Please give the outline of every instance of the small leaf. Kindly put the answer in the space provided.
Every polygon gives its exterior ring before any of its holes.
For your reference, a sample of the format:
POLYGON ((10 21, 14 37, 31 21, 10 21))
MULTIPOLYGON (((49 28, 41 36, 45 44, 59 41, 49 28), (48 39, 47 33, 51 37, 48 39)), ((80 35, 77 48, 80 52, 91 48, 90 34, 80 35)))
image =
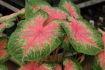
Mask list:
POLYGON ((64 70, 83 70, 81 65, 76 61, 72 59, 68 58, 65 58, 63 62, 64 70))
POLYGON ((40 64, 35 62, 31 62, 31 63, 26 64, 22 66, 19 70, 54 70, 53 66, 49 64, 43 63, 44 64, 40 64))
POLYGON ((59 7, 60 7, 64 10, 69 13, 69 15, 75 18, 76 19, 82 18, 82 16, 81 16, 79 8, 71 1, 73 0, 60 0, 59 7))

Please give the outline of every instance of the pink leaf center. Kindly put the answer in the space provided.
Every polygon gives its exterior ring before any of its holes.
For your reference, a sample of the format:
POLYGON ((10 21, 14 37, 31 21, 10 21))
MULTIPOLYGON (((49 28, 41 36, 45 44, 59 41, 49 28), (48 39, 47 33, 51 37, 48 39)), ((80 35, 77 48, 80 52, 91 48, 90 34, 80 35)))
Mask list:
POLYGON ((93 45, 96 47, 97 47, 97 44, 94 42, 92 36, 91 38, 92 34, 88 29, 83 23, 84 22, 79 22, 77 21, 78 20, 72 19, 71 23, 69 25, 71 29, 71 31, 74 37, 76 42, 80 42, 82 45, 84 43, 90 45, 90 46, 93 45), (81 23, 82 23, 82 24, 81 25, 81 23))
POLYGON ((71 16, 75 18, 78 18, 78 15, 74 7, 74 6, 69 3, 65 2, 65 7, 71 16))

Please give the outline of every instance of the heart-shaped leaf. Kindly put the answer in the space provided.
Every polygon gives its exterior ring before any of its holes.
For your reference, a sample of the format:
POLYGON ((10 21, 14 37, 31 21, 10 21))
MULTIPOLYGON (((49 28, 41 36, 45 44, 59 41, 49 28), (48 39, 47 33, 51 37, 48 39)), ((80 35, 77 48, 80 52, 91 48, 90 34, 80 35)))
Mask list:
POLYGON ((90 23, 85 22, 87 21, 81 20, 77 20, 73 18, 71 18, 70 22, 64 24, 63 22, 62 26, 67 34, 69 38, 69 40, 75 50, 81 53, 87 54, 90 55, 95 55, 102 51, 103 45, 102 39, 101 38, 101 34, 96 31, 90 24, 90 23))
POLYGON ((33 17, 27 20, 26 20, 18 25, 18 27, 15 32, 11 35, 8 45, 8 50, 11 55, 17 60, 22 61, 20 62, 24 61, 37 60, 39 60, 46 57, 54 50, 60 45, 61 41, 60 42, 60 37, 62 37, 63 36, 61 31, 61 27, 60 27, 59 23, 61 23, 60 21, 56 20, 49 23, 45 26, 44 24, 48 17, 47 13, 43 12, 45 11, 39 10, 33 17))

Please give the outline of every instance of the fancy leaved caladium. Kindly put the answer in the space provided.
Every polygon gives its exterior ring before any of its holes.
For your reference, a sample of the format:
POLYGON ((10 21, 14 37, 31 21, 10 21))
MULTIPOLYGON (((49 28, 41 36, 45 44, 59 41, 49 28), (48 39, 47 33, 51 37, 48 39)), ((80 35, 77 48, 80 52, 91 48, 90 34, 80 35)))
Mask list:
POLYGON ((71 1, 73 0, 60 0, 59 7, 63 9, 64 10, 69 13, 69 15, 75 18, 76 19, 82 18, 80 12, 79 8, 71 1))
POLYGON ((54 70, 54 68, 51 64, 43 63, 42 64, 34 62, 29 63, 22 66, 19 70, 54 70))
POLYGON ((62 26, 67 34, 69 38, 69 40, 75 50, 81 53, 87 54, 90 55, 95 55, 102 51, 103 45, 102 39, 101 38, 101 34, 96 31, 90 24, 83 20, 77 20, 71 17, 70 22, 69 22, 65 24, 63 22, 62 26))
MULTIPOLYGON (((57 6, 56 8, 52 7, 47 3, 45 1, 43 2, 44 1, 37 2, 31 1, 35 3, 33 4, 29 5, 31 4, 26 5, 26 17, 34 15, 32 13, 34 13, 38 10, 41 9, 46 12, 47 12, 49 16, 47 21, 45 22, 49 22, 55 19, 59 19, 62 20, 67 18, 68 14, 59 8, 57 6), (31 13, 29 13, 30 11, 31 13)), ((29 3, 30 3, 30 2, 29 1, 29 3)))
POLYGON ((6 48, 7 42, 7 38, 1 37, 0 40, 0 63, 1 63, 7 60, 8 54, 8 53, 5 48, 6 48))
POLYGON ((60 45, 61 41, 60 42, 60 37, 62 37, 63 36, 61 30, 62 32, 60 25, 58 24, 62 22, 59 22, 61 21, 55 20, 49 23, 45 26, 44 24, 45 22, 48 18, 48 14, 41 10, 38 10, 34 16, 29 19, 24 21, 20 23, 19 24, 15 32, 11 35, 8 45, 8 50, 10 54, 11 55, 17 60, 21 61, 22 63, 22 61, 39 60, 46 57, 54 50, 60 45))
POLYGON ((81 65, 79 64, 80 63, 70 58, 65 58, 63 62, 63 67, 64 69, 62 70, 83 70, 81 65))

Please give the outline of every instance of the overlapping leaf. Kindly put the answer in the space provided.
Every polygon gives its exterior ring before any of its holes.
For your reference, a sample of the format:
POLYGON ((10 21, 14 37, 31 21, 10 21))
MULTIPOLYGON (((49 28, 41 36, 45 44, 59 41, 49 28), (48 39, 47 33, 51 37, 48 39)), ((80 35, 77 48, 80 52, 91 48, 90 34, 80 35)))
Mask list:
POLYGON ((105 34, 103 32, 102 40, 103 38, 104 47, 104 51, 100 52, 96 57, 96 61, 97 61, 95 64, 96 66, 94 70, 100 70, 98 69, 103 70, 105 70, 105 34))
POLYGON ((74 60, 69 58, 65 58, 63 62, 64 70, 83 70, 81 66, 78 62, 74 60))
POLYGON ((59 7, 60 7, 64 10, 70 14, 70 16, 71 16, 76 19, 78 19, 82 18, 80 12, 79 8, 71 1, 73 0, 60 0, 59 7))
POLYGON ((61 28, 59 24, 60 22, 57 20, 51 22, 45 26, 44 24, 48 17, 47 13, 43 12, 45 11, 39 10, 33 17, 20 23, 18 27, 15 32, 11 35, 8 45, 8 49, 9 53, 13 56, 14 59, 15 57, 15 60, 18 60, 22 62, 23 61, 38 60, 39 60, 48 56, 52 51, 58 47, 60 43, 61 43, 60 38, 61 37, 63 36, 61 32, 61 28))
POLYGON ((34 62, 29 63, 22 66, 19 70, 54 70, 54 68, 51 64, 43 63, 42 64, 34 62))
POLYGON ((101 34, 96 31, 90 24, 83 20, 77 20, 73 18, 71 18, 70 22, 66 23, 67 24, 62 24, 62 26, 66 32, 69 38, 70 43, 71 43, 75 50, 81 53, 87 54, 90 55, 95 55, 102 51, 103 45, 102 39, 101 38, 101 34))
POLYGON ((49 16, 47 22, 49 22, 55 19, 66 19, 68 15, 67 13, 63 11, 59 8, 55 7, 57 8, 52 7, 47 3, 44 1, 38 1, 40 2, 36 1, 38 2, 32 1, 31 0, 28 4, 27 6, 26 4, 26 17, 30 18, 28 17, 31 16, 38 10, 41 9, 46 12, 47 12, 49 16))

